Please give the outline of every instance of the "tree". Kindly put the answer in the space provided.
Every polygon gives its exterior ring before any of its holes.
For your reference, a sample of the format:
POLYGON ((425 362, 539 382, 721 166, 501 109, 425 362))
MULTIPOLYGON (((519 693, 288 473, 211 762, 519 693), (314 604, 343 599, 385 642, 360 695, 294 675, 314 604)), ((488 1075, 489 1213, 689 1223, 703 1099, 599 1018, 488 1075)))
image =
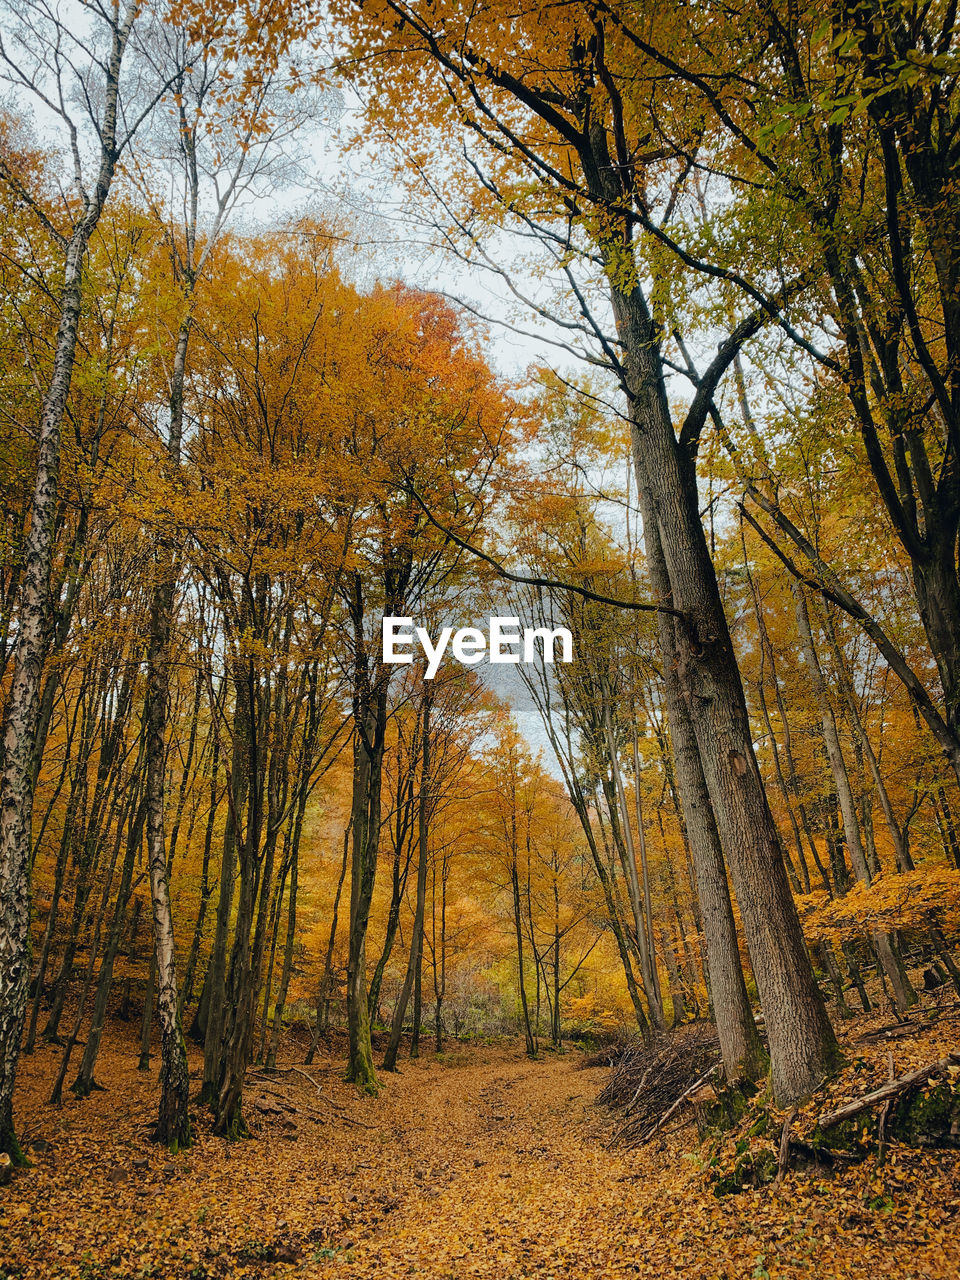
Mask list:
MULTIPOLYGON (((174 349, 169 362, 166 441, 162 457, 167 485, 179 486, 183 442, 187 361, 196 308, 196 293, 233 208, 251 191, 268 195, 275 185, 274 171, 282 137, 303 122, 304 102, 277 119, 276 95, 269 75, 263 78, 239 114, 230 92, 253 71, 209 46, 191 47, 182 31, 162 31, 156 47, 159 67, 171 69, 173 144, 156 129, 166 164, 173 168, 179 191, 168 212, 155 206, 155 217, 163 224, 172 280, 180 304, 173 328, 174 349), (204 226, 200 221, 210 188, 213 216, 204 226)), ((170 690, 170 654, 178 573, 176 533, 158 529, 147 657, 147 677, 143 716, 147 736, 146 823, 157 968, 156 992, 161 1034, 161 1096, 156 1139, 176 1149, 189 1143, 188 1070, 179 1013, 173 924, 167 875, 168 852, 164 829, 167 709, 170 690)), ((223 47, 228 33, 221 31, 216 38, 223 47)))
MULTIPOLYGON (((58 299, 59 319, 51 371, 43 396, 38 426, 36 471, 17 607, 17 631, 11 686, 4 715, 2 780, 0 784, 0 894, 4 905, 0 923, 0 1147, 18 1161, 22 1159, 13 1128, 12 1101, 28 984, 29 860, 35 760, 44 664, 49 644, 51 604, 50 583, 63 420, 73 373, 82 300, 82 271, 87 248, 106 205, 120 157, 166 87, 154 83, 143 98, 143 86, 135 75, 127 88, 124 79, 136 27, 146 24, 136 3, 85 7, 84 22, 74 26, 43 0, 19 8, 12 29, 0 39, 0 59, 6 80, 54 116, 64 135, 63 144, 72 161, 71 188, 63 227, 44 219, 62 252, 62 277, 58 299)), ((41 208, 29 185, 29 176, 4 164, 0 177, 39 213, 41 208)))
MULTIPOLYGON (((611 742, 634 740, 645 719, 653 721, 640 690, 656 683, 665 689, 670 710, 669 737, 665 727, 660 736, 668 783, 691 852, 700 914, 706 939, 713 1007, 727 1075, 731 1081, 762 1074, 765 1057, 750 1006, 740 960, 739 945, 722 852, 698 750, 681 691, 669 615, 656 614, 661 661, 657 664, 646 625, 623 615, 619 619, 599 605, 554 593, 549 601, 531 594, 522 609, 541 625, 566 621, 577 637, 578 662, 570 677, 559 667, 552 676, 544 666, 531 673, 537 686, 534 695, 542 715, 550 720, 555 698, 567 716, 572 709, 592 757, 587 769, 610 771, 611 742), (616 704, 617 734, 608 733, 603 708, 616 704)), ((553 496, 549 513, 521 545, 525 555, 546 566, 555 580, 581 581, 596 588, 602 581, 606 596, 627 599, 638 594, 632 555, 626 561, 598 526, 589 491, 579 480, 571 480, 567 510, 553 496)), ((547 461, 569 456, 585 462, 596 452, 601 459, 619 442, 597 406, 575 388, 562 388, 562 396, 547 396, 541 409, 554 441, 547 452, 547 461)), ((647 531, 647 570, 654 583, 666 590, 660 543, 647 531)), ((564 765, 564 772, 576 787, 577 765, 564 765)), ((565 735, 548 728, 556 750, 565 735)))
MULTIPOLYGON (((792 282, 738 323, 723 340, 677 430, 666 396, 662 320, 648 298, 643 276, 648 267, 637 234, 651 222, 648 207, 655 197, 645 137, 636 132, 607 57, 613 34, 595 12, 580 6, 512 13, 508 24, 495 9, 471 14, 389 2, 340 14, 359 51, 375 48, 379 57, 364 62, 364 75, 377 74, 376 114, 394 129, 409 111, 397 112, 399 85, 390 68, 434 68, 422 109, 428 121, 457 120, 470 136, 494 143, 486 193, 520 216, 550 244, 576 251, 587 240, 583 255, 600 274, 608 293, 619 351, 599 334, 622 382, 627 404, 638 493, 645 528, 660 538, 670 595, 655 602, 672 611, 674 643, 684 699, 741 910, 767 1020, 775 1094, 785 1101, 805 1095, 831 1069, 837 1054, 835 1038, 816 986, 785 871, 780 841, 755 758, 745 700, 714 571, 700 521, 695 465, 697 449, 715 390, 739 351, 799 286, 792 282), (556 72, 555 50, 564 48, 564 71, 556 72), (535 176, 536 202, 523 201, 535 176), (556 202, 544 213, 543 193, 548 191, 556 202), (515 39, 522 22, 526 38, 515 39)), ((670 199, 661 202, 666 218, 673 208, 670 199)))
POLYGON ((395 1008, 391 1030, 383 1065, 385 1070, 395 1070, 405 1014, 415 984, 419 979, 422 959, 427 880, 429 861, 429 836, 432 805, 431 796, 431 755, 430 751, 431 735, 430 715, 431 707, 431 688, 425 684, 422 696, 421 764, 419 793, 417 800, 417 823, 418 843, 414 921, 408 962, 402 988, 395 1008))

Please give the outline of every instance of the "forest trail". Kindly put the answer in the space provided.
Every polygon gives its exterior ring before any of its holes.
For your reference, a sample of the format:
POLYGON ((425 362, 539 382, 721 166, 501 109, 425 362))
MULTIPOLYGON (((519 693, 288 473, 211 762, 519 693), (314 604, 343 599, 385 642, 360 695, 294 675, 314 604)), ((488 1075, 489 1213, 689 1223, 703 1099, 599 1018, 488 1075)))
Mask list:
MULTIPOLYGON (((827 1184, 792 1174, 783 1188, 716 1200, 689 1155, 697 1140, 691 1128, 633 1153, 605 1150, 612 1117, 593 1102, 608 1074, 603 1068, 583 1069, 579 1051, 529 1061, 513 1046, 457 1048, 438 1059, 431 1052, 388 1077, 378 1099, 363 1099, 341 1081, 342 1061, 328 1056, 301 1074, 299 1046, 289 1045, 278 1075, 252 1074, 245 1101, 256 1141, 226 1144, 201 1123, 196 1145, 176 1158, 146 1142, 144 1124, 151 1115, 156 1074, 136 1072, 129 1044, 111 1035, 102 1065, 107 1091, 57 1111, 42 1105, 58 1053, 45 1047, 26 1061, 24 1120, 35 1166, 0 1199, 0 1277, 35 1278, 206 1280, 237 1277, 418 1276, 435 1280, 643 1276, 718 1279, 852 1276, 944 1280, 960 1273, 956 1216, 934 1216, 923 1207, 933 1189, 909 1169, 901 1185, 892 1169, 893 1209, 867 1210, 857 1181, 827 1184)), ((932 1164, 928 1178, 950 1179, 952 1163, 932 1164)), ((936 1199, 952 1199, 943 1185, 936 1199)))

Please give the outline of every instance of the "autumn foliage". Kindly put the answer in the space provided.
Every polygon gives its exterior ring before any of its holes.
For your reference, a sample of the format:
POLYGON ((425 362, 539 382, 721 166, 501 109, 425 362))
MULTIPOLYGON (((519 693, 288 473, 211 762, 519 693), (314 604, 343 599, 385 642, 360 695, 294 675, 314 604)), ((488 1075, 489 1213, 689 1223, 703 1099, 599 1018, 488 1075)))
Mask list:
MULTIPOLYGON (((81 1175, 83 1150, 53 1128, 68 1111, 97 1167, 76 1234, 93 1275, 157 1274, 182 1233, 177 1275, 253 1274, 263 1266, 339 1264, 441 1275, 612 1274, 717 1274, 725 1245, 699 1252, 694 1235, 728 1241, 738 1274, 799 1276, 819 1239, 838 1275, 909 1263, 908 1232, 924 1237, 916 1275, 947 1276, 954 1155, 916 1150, 956 1147, 955 1013, 960 992, 960 235, 956 15, 954 5, 496 3, 345 0, 327 6, 182 2, 78 8, 73 26, 45 2, 0 13, 0 481, 0 765, 0 1180, 28 1191, 0 1277, 41 1274, 26 1242, 81 1175), (390 662, 380 642, 385 617, 449 633, 497 618, 572 637, 572 660, 390 662), (823 1157, 822 1116, 902 1073, 934 1064, 837 1150, 823 1157), (569 1075, 571 1045, 620 1061, 618 1116, 589 1111, 601 1077, 569 1075), (243 1177, 262 1221, 272 1165, 298 1186, 283 1214, 249 1237, 230 1178, 243 1177), (173 1206, 158 1242, 136 1236, 133 1169, 173 1206), (842 1181, 843 1225, 823 1235, 808 1183, 826 1162, 842 1181), (329 1136, 322 1229, 309 1225, 303 1181, 329 1136), (206 1175, 219 1230, 202 1241, 184 1208, 206 1175), (753 1195, 757 1231, 746 1240, 714 1188, 753 1195), (426 1190, 458 1225, 441 1245, 416 1217, 426 1190), (112 1253, 90 1223, 107 1186, 119 1187, 112 1253), (410 1164, 423 1129, 425 1178, 380 1169, 394 1146, 410 1164), (637 1234, 662 1199, 665 1264, 637 1234), (140 1127, 109 1133, 116 1099, 130 1092, 140 1127), (520 1227, 561 1214, 549 1250, 520 1227), (380 208, 362 208, 366 170, 376 175, 380 208), (147 1135, 159 1143, 129 1166, 125 1147, 147 1135), (687 1024, 701 1072, 682 1070, 687 1024), (636 1208, 613 1185, 645 1183, 636 1208), (644 1131, 635 1155, 615 1140, 644 1131), (925 1218, 921 1180, 937 1188, 925 1218)), ((54 1275, 81 1266, 56 1236, 54 1275)))

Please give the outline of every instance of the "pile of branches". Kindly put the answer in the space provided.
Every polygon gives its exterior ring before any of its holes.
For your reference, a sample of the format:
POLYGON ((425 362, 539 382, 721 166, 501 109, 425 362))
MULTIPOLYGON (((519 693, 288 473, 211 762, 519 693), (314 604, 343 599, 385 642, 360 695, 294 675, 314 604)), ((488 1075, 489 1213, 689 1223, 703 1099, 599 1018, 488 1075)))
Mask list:
POLYGON ((646 1043, 637 1043, 623 1052, 615 1064, 610 1079, 598 1097, 598 1103, 623 1111, 623 1121, 607 1145, 633 1147, 650 1140, 679 1109, 683 1102, 711 1078, 720 1062, 719 1044, 713 1026, 698 1022, 646 1043))
POLYGON ((578 1065, 582 1069, 598 1067, 616 1067, 624 1057, 636 1051, 640 1043, 637 1039, 636 1034, 621 1031, 593 1052, 582 1059, 578 1065))

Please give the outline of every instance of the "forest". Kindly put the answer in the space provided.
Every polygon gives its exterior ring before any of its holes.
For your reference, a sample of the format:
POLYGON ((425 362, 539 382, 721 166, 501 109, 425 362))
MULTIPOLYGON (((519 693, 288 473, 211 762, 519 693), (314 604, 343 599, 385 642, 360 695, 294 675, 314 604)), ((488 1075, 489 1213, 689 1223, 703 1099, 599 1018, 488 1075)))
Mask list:
POLYGON ((313 1276, 778 1278, 887 1276, 946 1280, 960 1273, 960 45, 956 0, 325 0, 0 0, 0 1280, 313 1276))

